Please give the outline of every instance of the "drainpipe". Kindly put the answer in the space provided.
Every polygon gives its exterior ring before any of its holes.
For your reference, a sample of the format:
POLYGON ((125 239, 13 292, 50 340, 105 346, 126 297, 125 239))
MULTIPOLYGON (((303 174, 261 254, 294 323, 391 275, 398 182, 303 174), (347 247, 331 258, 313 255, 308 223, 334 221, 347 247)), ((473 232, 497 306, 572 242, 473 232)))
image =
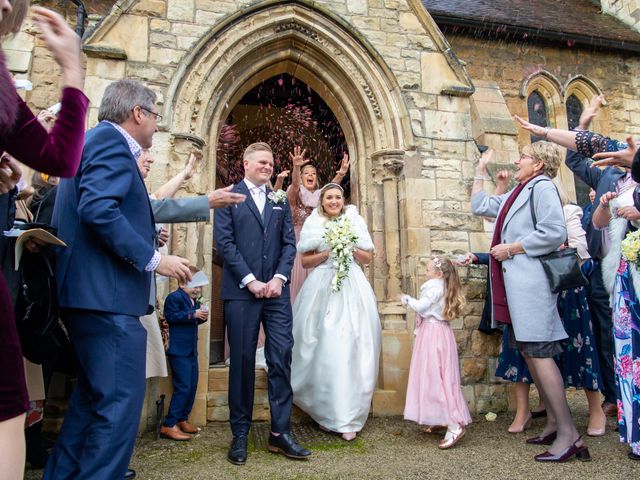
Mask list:
POLYGON ((85 28, 84 26, 87 15, 86 9, 84 5, 81 0, 68 0, 72 3, 77 6, 77 14, 75 31, 81 39, 84 34, 85 28))

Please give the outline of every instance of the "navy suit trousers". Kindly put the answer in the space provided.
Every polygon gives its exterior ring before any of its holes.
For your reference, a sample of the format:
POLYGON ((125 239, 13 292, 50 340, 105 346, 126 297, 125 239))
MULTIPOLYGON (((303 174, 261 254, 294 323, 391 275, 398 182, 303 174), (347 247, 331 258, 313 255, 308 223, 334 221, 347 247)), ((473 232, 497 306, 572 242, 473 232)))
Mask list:
POLYGON ((67 326, 76 353, 77 383, 72 395, 60 435, 49 458, 43 478, 47 480, 73 479, 112 480, 123 478, 132 455, 141 414, 145 391, 146 331, 136 316, 75 309, 63 309, 61 317, 67 326))
POLYGON ((198 363, 197 354, 195 354, 187 356, 169 355, 168 358, 172 373, 173 393, 171 399, 168 413, 164 420, 164 425, 171 428, 179 422, 187 421, 194 402, 197 388, 198 378, 198 363))
POLYGON ((230 417, 231 428, 234 436, 247 435, 251 426, 254 397, 255 367, 255 355, 260 325, 263 324, 266 338, 265 355, 268 368, 268 391, 271 414, 271 431, 278 433, 289 433, 293 394, 290 383, 292 350, 293 345, 291 303, 289 298, 276 298, 253 300, 225 300, 225 314, 230 350, 229 397, 230 417))

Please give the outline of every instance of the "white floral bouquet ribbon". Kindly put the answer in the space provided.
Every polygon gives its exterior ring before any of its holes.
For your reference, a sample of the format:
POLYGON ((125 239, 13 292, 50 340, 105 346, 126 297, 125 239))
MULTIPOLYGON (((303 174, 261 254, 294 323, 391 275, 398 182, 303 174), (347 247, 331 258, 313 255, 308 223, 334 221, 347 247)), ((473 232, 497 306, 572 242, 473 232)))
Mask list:
POLYGON ((348 275, 353 254, 353 248, 358 241, 358 237, 353 230, 350 219, 344 215, 328 222, 323 239, 329 245, 332 262, 332 264, 336 271, 331 283, 331 288, 332 292, 338 292, 342 287, 343 281, 348 275))

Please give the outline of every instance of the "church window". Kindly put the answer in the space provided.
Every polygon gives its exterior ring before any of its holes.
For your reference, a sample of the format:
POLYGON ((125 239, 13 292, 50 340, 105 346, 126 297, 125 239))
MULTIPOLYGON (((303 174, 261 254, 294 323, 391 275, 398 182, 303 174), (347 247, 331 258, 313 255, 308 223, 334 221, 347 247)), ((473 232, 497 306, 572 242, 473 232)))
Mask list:
MULTIPOLYGON (((539 91, 535 90, 528 96, 528 114, 529 122, 546 128, 549 124, 546 104, 544 98, 539 91)), ((531 142, 543 140, 543 138, 531 134, 531 142)))

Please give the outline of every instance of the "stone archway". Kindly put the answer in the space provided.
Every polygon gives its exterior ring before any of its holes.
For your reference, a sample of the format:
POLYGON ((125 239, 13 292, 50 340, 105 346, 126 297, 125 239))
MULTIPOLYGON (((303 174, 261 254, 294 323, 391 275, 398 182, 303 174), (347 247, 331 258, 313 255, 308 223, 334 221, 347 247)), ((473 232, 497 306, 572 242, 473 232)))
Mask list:
MULTIPOLYGON (((221 124, 238 101, 250 90, 264 80, 285 73, 298 78, 311 87, 333 111, 344 133, 352 159, 351 178, 352 194, 368 222, 376 244, 377 257, 368 274, 379 301, 383 325, 389 320, 404 319, 404 312, 396 312, 392 304, 394 295, 399 292, 402 273, 400 267, 400 235, 397 178, 404 164, 404 154, 411 137, 408 114, 395 78, 366 41, 356 38, 336 19, 302 4, 266 2, 266 7, 258 6, 237 16, 233 16, 203 37, 179 66, 164 103, 164 114, 169 117, 168 129, 173 132, 173 143, 190 142, 194 137, 202 140, 204 157, 207 161, 202 178, 212 186, 216 165, 216 145, 221 124)), ((211 413, 210 419, 220 417, 211 413)))

